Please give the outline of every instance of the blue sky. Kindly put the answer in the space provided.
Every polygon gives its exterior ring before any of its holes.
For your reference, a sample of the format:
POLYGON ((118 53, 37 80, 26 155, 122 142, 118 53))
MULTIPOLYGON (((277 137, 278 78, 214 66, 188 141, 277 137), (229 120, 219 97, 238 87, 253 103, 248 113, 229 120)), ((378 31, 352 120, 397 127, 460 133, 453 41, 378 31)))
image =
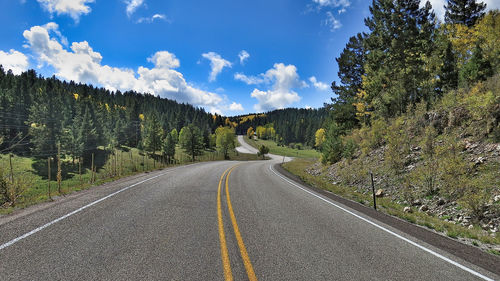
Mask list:
MULTIPOLYGON (((369 1, 365 0, 223 0, 209 1, 175 0, 2 0, 0 11, 0 63, 17 73, 31 67, 45 76, 55 75, 61 79, 78 81, 123 91, 132 89, 141 92, 147 92, 203 107, 208 111, 231 115, 258 112, 287 107, 320 107, 333 96, 329 86, 336 78, 337 66, 335 61, 350 36, 365 30, 363 19, 368 16, 369 1)), ((433 0, 439 6, 443 0, 433 0)))

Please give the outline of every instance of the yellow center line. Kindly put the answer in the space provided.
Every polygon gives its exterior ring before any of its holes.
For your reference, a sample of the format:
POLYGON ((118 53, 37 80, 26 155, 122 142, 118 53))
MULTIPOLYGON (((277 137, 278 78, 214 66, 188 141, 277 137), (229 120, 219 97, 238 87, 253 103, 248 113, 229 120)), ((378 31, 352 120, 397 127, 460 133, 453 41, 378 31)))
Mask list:
POLYGON ((224 276, 226 281, 232 281, 233 279, 228 252, 224 229, 223 221, 222 217, 221 198, 221 188, 223 179, 226 173, 230 168, 229 168, 221 175, 218 187, 217 204, 218 222, 218 226, 220 243, 221 255, 224 272, 224 276))
POLYGON ((229 177, 231 173, 236 166, 233 166, 229 172, 226 177, 226 196, 228 208, 234 231, 240 251, 241 257, 242 257, 247 274, 249 281, 256 281, 257 279, 245 246, 235 217, 230 199, 229 191, 228 187, 229 177))

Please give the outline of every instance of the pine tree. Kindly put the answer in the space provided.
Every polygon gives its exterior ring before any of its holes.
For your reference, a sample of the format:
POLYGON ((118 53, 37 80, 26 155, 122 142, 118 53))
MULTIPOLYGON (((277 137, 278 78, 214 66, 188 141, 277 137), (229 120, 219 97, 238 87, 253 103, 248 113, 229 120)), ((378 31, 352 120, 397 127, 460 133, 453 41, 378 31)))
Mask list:
POLYGON ((463 24, 469 27, 474 26, 478 20, 484 16, 486 7, 485 3, 474 0, 448 0, 448 4, 444 6, 446 11, 445 14, 445 22, 453 24, 463 24))
POLYGON ((203 154, 203 137, 201 132, 199 128, 192 124, 190 124, 182 128, 179 134, 179 143, 186 153, 192 157, 192 161, 195 162, 195 157, 203 154))
POLYGON ((170 161, 174 158, 175 154, 175 151, 176 145, 172 134, 168 133, 163 141, 162 149, 163 155, 167 157, 167 162, 170 163, 172 162, 170 161))
POLYGON ((484 58, 482 49, 479 44, 478 44, 474 50, 471 58, 462 68, 459 73, 459 80, 461 86, 466 86, 472 83, 479 81, 485 80, 493 74, 493 70, 491 64, 488 60, 484 58))
POLYGON ((438 85, 442 92, 445 92, 457 88, 458 84, 458 77, 457 60, 455 55, 453 51, 452 43, 448 41, 447 46, 444 54, 442 59, 443 63, 442 68, 441 66, 439 77, 439 81, 438 85))

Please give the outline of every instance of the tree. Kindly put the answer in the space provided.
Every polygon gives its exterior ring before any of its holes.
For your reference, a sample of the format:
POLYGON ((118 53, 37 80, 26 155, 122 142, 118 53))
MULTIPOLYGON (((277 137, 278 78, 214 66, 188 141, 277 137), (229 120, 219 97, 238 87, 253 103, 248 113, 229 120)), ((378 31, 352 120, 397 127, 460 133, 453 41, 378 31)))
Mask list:
POLYGON ((455 55, 453 49, 452 43, 448 41, 446 49, 442 59, 443 63, 439 75, 439 82, 438 84, 441 91, 445 92, 457 88, 458 84, 458 77, 457 60, 455 55))
POLYGON ((174 128, 170 133, 172 135, 172 139, 176 145, 177 143, 178 145, 179 139, 179 135, 177 131, 178 130, 174 128))
POLYGON ((247 137, 250 139, 254 138, 253 137, 255 132, 254 131, 253 127, 249 127, 247 131, 247 137))
POLYGON ((322 146, 325 141, 325 129, 321 128, 317 130, 315 134, 315 147, 320 150, 322 146))
POLYGON ((174 158, 175 154, 176 143, 175 143, 173 135, 169 133, 165 138, 163 141, 162 148, 163 155, 167 157, 167 162, 170 163, 172 162, 170 161, 174 158))
POLYGON ((257 156, 262 156, 262 159, 265 159, 265 155, 269 153, 269 148, 267 146, 263 145, 262 144, 259 148, 259 150, 257 154, 259 155, 257 156))
POLYGON ((427 1, 423 7, 419 7, 420 0, 397 1, 389 0, 374 0, 370 9, 371 17, 366 19, 365 23, 371 32, 364 41, 367 54, 362 86, 364 93, 359 96, 360 102, 373 106, 379 116, 389 118, 404 113, 409 105, 414 105, 422 100, 431 100, 434 89, 429 83, 433 78, 426 67, 426 62, 432 53, 434 47, 435 27, 436 22, 431 4, 427 1))
POLYGON ((478 2, 475 0, 448 0, 448 2, 445 6, 445 22, 455 24, 462 24, 471 27, 475 25, 478 20, 484 16, 486 7, 486 4, 482 2, 478 2))
POLYGON ((341 136, 341 131, 338 125, 334 122, 329 122, 328 128, 326 130, 325 142, 323 143, 322 150, 322 161, 325 162, 335 163, 342 159, 343 146, 341 136))
POLYGON ((218 150, 223 152, 224 157, 225 159, 229 159, 229 155, 228 154, 229 150, 234 149, 235 147, 235 130, 229 127, 218 127, 215 132, 216 136, 216 145, 218 150))
POLYGON ((203 154, 203 148, 204 150, 203 141, 203 136, 199 128, 192 124, 190 124, 187 126, 182 128, 179 134, 179 142, 181 146, 185 151, 189 155, 192 157, 192 161, 195 162, 195 157, 203 154))
POLYGON ((478 44, 474 50, 472 57, 462 68, 459 73, 459 80, 461 85, 465 86, 475 82, 485 80, 493 74, 493 71, 490 62, 484 58, 482 49, 478 44))
POLYGON ((365 34, 359 33, 357 35, 351 37, 340 55, 336 60, 339 68, 338 75, 340 79, 340 84, 338 84, 334 81, 331 87, 333 91, 338 97, 332 99, 333 104, 329 107, 332 107, 331 116, 338 124, 342 124, 347 131, 358 126, 359 122, 356 116, 356 111, 353 104, 358 92, 362 89, 362 78, 365 73, 364 68, 366 57, 366 51, 364 45, 365 34))
POLYGON ((148 151, 152 153, 154 158, 155 153, 160 149, 162 142, 162 127, 156 113, 153 113, 145 119, 144 129, 143 134, 143 143, 144 141, 143 147, 148 151))

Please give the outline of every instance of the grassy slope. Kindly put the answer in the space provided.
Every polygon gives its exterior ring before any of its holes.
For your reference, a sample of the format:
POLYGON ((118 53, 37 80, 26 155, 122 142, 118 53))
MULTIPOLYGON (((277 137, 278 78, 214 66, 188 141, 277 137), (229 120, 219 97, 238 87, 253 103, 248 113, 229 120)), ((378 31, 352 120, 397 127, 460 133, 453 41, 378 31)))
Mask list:
MULTIPOLYGON (((400 205, 388 198, 377 198, 377 206, 379 211, 395 216, 416 224, 444 233, 453 238, 461 237, 476 240, 483 243, 500 245, 500 235, 493 237, 484 232, 481 228, 477 227, 471 229, 445 221, 414 209, 412 213, 407 213, 403 212, 404 205, 400 205)), ((300 177, 303 181, 316 187, 328 190, 343 197, 357 202, 367 206, 373 206, 372 198, 372 194, 365 194, 358 192, 354 187, 348 187, 331 183, 325 175, 327 171, 326 168, 323 173, 319 175, 312 175, 306 172, 308 168, 315 164, 315 161, 303 159, 297 159, 283 165, 288 171, 300 177)), ((477 246, 477 242, 471 242, 477 246)), ((494 253, 494 249, 490 252, 494 253)))
POLYGON ((293 149, 286 147, 278 146, 274 141, 268 140, 251 140, 245 136, 245 141, 249 144, 258 149, 259 146, 264 145, 269 147, 270 151, 269 153, 277 155, 281 155, 285 156, 301 158, 307 158, 311 159, 314 158, 316 159, 320 157, 320 153, 313 149, 305 149, 303 150, 293 149))

